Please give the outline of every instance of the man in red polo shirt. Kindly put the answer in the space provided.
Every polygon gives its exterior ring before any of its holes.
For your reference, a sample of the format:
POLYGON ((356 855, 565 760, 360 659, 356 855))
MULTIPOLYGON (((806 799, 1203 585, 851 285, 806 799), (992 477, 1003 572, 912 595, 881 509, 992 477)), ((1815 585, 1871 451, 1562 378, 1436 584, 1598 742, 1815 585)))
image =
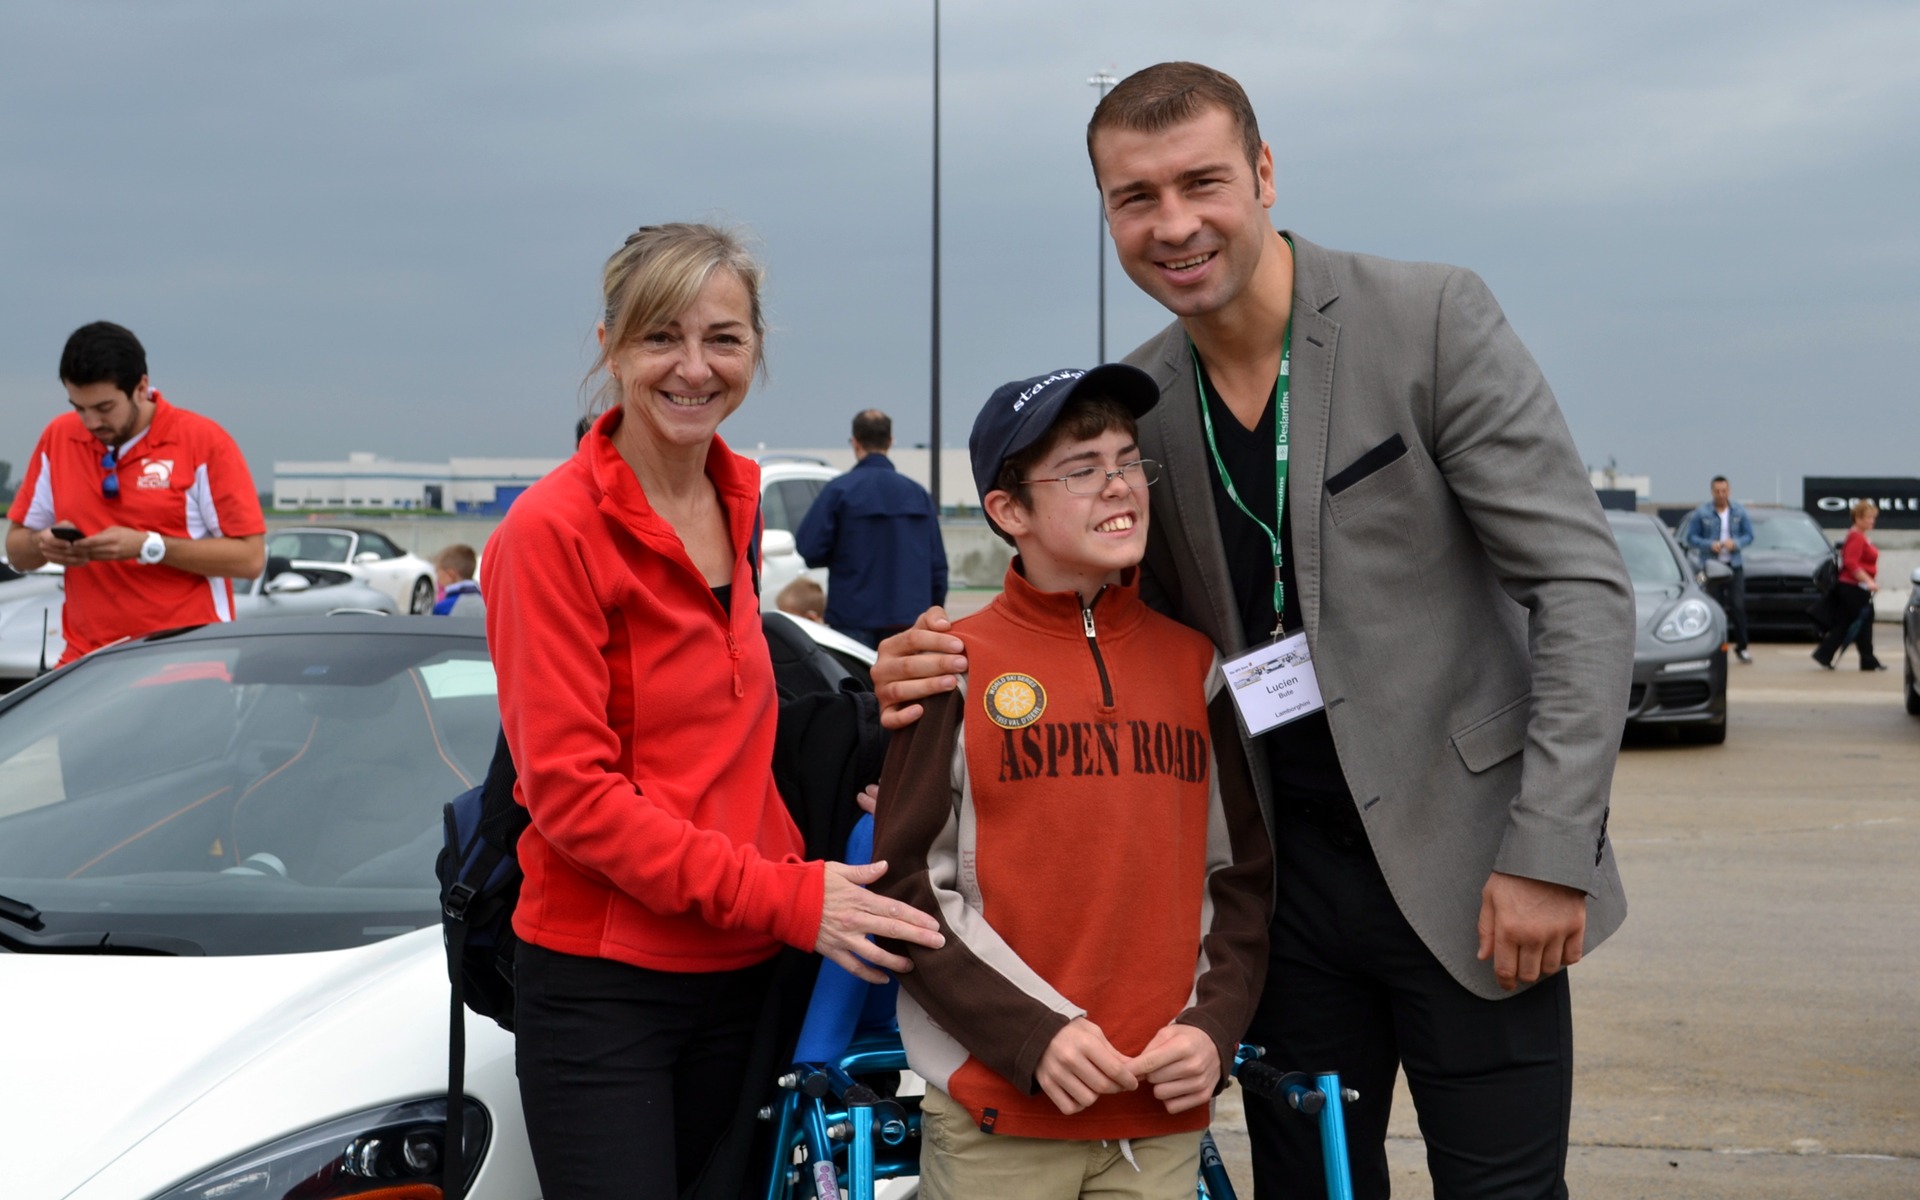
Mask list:
POLYGON ((62 665, 106 644, 163 629, 232 619, 232 577, 256 577, 263 567, 265 523, 244 457, 229 435, 214 421, 168 404, 149 384, 144 348, 129 329, 99 321, 73 332, 62 354, 59 373, 74 411, 58 416, 42 433, 10 510, 5 549, 12 564, 23 572, 51 562, 66 567, 62 665))

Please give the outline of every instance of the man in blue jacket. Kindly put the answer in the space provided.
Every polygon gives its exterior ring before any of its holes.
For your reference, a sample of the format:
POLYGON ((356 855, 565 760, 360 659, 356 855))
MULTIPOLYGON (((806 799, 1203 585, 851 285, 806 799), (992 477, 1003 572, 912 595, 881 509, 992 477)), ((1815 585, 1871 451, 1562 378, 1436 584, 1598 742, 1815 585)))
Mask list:
POLYGON ((1732 573, 1727 592, 1727 606, 1735 642, 1735 654, 1742 663, 1750 663, 1745 597, 1743 548, 1751 544, 1754 538, 1752 523, 1744 507, 1730 500, 1730 484, 1725 476, 1716 476, 1711 483, 1712 501, 1703 503, 1691 513, 1682 528, 1682 541, 1704 566, 1709 559, 1716 559, 1729 567, 1732 573))
POLYGON ((911 625, 928 606, 945 604, 948 568, 937 516, 930 494, 916 482, 898 473, 886 454, 892 443, 890 417, 871 408, 853 418, 851 443, 857 460, 852 470, 828 483, 809 509, 795 533, 797 549, 810 566, 830 569, 825 623, 869 646, 911 625))

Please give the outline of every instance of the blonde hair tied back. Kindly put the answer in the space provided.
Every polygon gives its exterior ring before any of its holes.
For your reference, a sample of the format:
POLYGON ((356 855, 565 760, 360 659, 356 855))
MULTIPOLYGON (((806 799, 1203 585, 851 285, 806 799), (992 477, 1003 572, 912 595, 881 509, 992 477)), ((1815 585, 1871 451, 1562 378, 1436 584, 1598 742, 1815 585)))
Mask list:
MULTIPOLYGON (((716 268, 731 271, 748 292, 755 368, 765 378, 764 340, 765 328, 761 298, 764 271, 735 231, 698 223, 670 223, 643 227, 631 234, 606 262, 603 272, 603 318, 606 335, 587 378, 607 372, 610 355, 627 343, 667 324, 691 305, 716 268)), ((601 413, 618 401, 617 385, 609 373, 590 403, 589 416, 601 413)))

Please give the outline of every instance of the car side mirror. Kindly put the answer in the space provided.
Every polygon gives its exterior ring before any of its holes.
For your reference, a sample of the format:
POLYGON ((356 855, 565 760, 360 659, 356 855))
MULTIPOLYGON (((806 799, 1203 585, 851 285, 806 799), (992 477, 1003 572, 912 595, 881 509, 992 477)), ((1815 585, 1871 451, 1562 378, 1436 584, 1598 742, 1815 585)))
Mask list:
POLYGON ((792 555, 797 552, 795 537, 790 531, 774 529, 764 529, 762 535, 762 543, 761 547, 763 560, 792 555))
POLYGON ((355 555, 352 561, 357 564, 368 564, 380 561, 381 557, 377 552, 371 551, 364 551, 355 555))
POLYGON ((286 571, 270 579, 263 588, 264 594, 293 593, 304 592, 311 587, 310 581, 303 575, 297 572, 286 571))
POLYGON ((1915 587, 1920 587, 1920 567, 1916 567, 1911 575, 1910 581, 1915 587))

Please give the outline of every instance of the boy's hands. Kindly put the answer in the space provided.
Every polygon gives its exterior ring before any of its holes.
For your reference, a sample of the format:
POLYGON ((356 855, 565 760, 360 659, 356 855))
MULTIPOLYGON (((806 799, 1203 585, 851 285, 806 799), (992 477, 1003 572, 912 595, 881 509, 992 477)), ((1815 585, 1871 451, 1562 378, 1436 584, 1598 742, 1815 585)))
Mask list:
POLYGON ((1206 1103, 1211 1097, 1220 1077, 1219 1051, 1212 1039, 1195 1026, 1170 1023, 1158 1031, 1140 1055, 1131 1061, 1132 1072, 1140 1081, 1152 1084, 1154 1096, 1162 1102, 1169 1113, 1179 1113, 1206 1103))
POLYGON ((1036 1073, 1036 1078, 1045 1094, 1064 1114, 1071 1115, 1087 1109, 1101 1095, 1136 1090, 1138 1083, 1126 1057, 1115 1049, 1098 1026, 1083 1017, 1074 1019, 1054 1036, 1044 1053, 1036 1073))

